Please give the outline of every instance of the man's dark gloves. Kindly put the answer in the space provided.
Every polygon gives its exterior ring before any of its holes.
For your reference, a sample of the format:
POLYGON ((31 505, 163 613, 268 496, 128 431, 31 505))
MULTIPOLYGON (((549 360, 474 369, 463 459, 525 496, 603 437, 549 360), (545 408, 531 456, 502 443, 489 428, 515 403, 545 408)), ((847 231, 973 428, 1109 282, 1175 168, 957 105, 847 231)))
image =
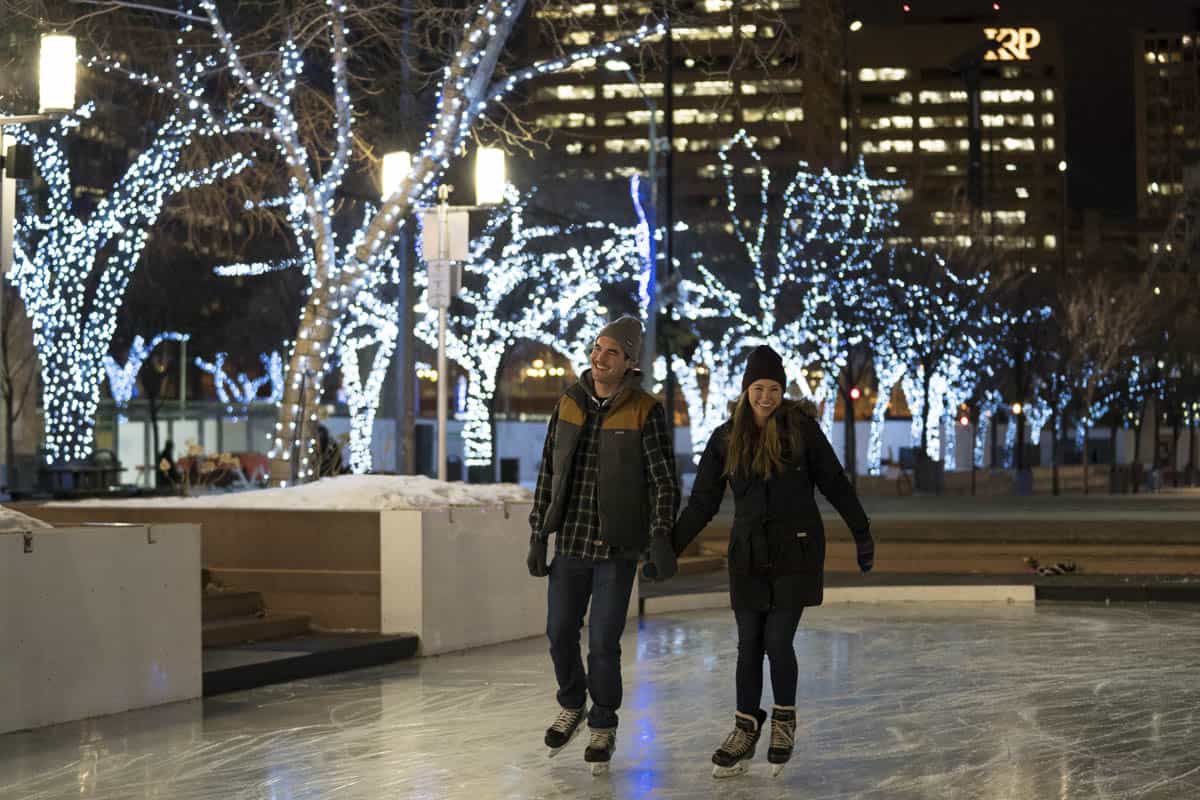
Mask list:
POLYGON ((674 576, 677 571, 677 563, 670 535, 651 536, 648 562, 643 566, 642 575, 645 579, 661 581, 666 580, 674 576))
POLYGON ((544 539, 531 539, 527 559, 527 567, 532 577, 545 577, 550 573, 547 564, 547 549, 548 541, 544 539))
POLYGON ((874 565, 875 546, 869 530, 858 533, 855 537, 858 564, 862 573, 866 573, 871 571, 874 565))

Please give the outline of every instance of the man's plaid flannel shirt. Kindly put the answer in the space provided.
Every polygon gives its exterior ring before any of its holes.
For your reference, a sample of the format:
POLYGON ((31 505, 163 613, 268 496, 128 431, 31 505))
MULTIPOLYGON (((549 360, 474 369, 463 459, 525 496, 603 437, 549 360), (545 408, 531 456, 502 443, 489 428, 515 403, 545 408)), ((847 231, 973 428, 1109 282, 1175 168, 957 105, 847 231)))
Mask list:
MULTIPOLYGON (((589 402, 572 463, 572 478, 563 523, 555 538, 555 555, 602 561, 614 556, 636 557, 640 554, 616 553, 600 538, 600 522, 597 503, 598 465, 597 453, 600 425, 609 406, 608 399, 598 400, 588 392, 589 402)), ((641 431, 642 452, 651 500, 650 536, 670 536, 678 506, 678 496, 672 439, 662 404, 655 404, 641 431)), ((551 417, 543 451, 530 520, 535 539, 553 499, 551 491, 553 459, 558 413, 557 406, 551 417)))

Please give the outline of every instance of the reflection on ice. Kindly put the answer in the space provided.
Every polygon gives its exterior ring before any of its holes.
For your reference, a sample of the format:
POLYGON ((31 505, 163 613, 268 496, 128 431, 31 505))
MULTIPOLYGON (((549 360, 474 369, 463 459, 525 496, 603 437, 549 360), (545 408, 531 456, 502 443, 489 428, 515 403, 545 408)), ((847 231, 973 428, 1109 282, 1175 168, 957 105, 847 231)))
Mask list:
POLYGON ((553 681, 546 643, 538 639, 151 710, 0 737, 0 799, 171 797, 175 800, 246 798, 691 798, 942 798, 987 799, 1177 798, 1200 796, 1195 744, 1200 738, 1200 690, 1191 672, 1200 657, 1200 612, 1184 608, 837 607, 808 611, 798 634, 801 725, 796 756, 780 778, 770 779, 763 747, 750 775, 716 784, 709 776, 709 756, 731 726, 735 646, 732 614, 711 612, 645 619, 624 639, 626 692, 616 760, 610 776, 592 779, 581 758, 585 737, 551 761, 539 742, 553 714, 553 681))

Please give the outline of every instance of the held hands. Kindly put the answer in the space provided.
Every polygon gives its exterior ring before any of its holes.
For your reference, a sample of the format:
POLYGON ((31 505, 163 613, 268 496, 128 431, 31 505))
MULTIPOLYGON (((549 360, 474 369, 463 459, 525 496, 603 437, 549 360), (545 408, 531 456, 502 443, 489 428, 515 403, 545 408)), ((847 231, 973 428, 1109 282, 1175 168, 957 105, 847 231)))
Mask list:
POLYGON ((547 564, 547 549, 548 541, 544 539, 540 540, 536 539, 532 539, 530 543, 529 550, 527 556, 527 565, 530 575, 536 578, 545 577, 550 573, 547 564))
POLYGON ((674 576, 677 571, 677 564, 673 546, 670 536, 659 535, 651 537, 648 562, 642 567, 642 577, 649 580, 656 581, 666 580, 674 576))
POLYGON ((868 531, 863 531, 862 538, 855 537, 857 556, 857 562, 862 573, 866 573, 871 571, 874 565, 875 548, 873 539, 868 531))

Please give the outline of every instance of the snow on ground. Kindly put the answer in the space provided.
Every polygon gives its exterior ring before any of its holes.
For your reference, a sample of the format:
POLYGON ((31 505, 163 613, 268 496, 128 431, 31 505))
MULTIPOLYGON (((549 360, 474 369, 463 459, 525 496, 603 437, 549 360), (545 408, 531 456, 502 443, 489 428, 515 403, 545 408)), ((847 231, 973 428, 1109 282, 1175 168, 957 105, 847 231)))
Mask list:
POLYGON ((47 505, 80 505, 133 507, 210 508, 240 508, 294 510, 388 510, 444 508, 452 506, 474 506, 532 502, 532 492, 517 484, 469 484, 458 482, 443 482, 421 476, 352 475, 333 477, 294 487, 211 494, 193 497, 166 497, 86 500, 47 505))
POLYGON ((47 523, 11 509, 0 507, 0 531, 28 530, 54 527, 47 523))

